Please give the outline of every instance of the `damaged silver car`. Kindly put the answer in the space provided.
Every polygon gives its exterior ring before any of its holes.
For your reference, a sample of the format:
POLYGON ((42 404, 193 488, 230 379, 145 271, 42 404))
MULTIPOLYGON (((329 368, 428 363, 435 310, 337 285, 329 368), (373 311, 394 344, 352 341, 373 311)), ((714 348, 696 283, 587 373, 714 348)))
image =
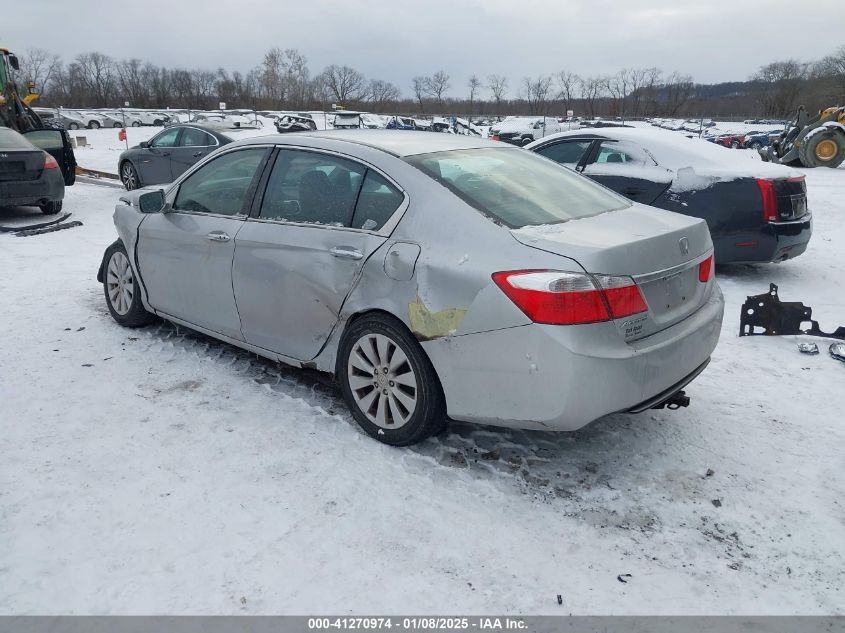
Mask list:
POLYGON ((157 315, 277 361, 333 373, 357 422, 370 436, 392 445, 409 445, 441 431, 449 419, 532 429, 573 430, 609 413, 686 404, 682 389, 705 368, 719 337, 724 301, 713 276, 713 247, 705 221, 637 204, 538 155, 490 141, 457 135, 410 135, 402 132, 364 130, 256 137, 221 147, 165 189, 136 190, 122 197, 113 215, 119 239, 106 250, 99 273, 109 310, 118 323, 131 327, 144 325, 157 315))

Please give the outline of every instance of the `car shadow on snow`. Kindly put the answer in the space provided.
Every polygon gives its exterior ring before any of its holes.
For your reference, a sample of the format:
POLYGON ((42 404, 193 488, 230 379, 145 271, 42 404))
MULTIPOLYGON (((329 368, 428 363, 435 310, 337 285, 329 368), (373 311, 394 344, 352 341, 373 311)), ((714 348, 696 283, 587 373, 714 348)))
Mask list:
MULTIPOLYGON (((425 457, 438 476, 453 477, 450 472, 461 471, 470 477, 513 484, 524 493, 543 501, 564 500, 569 511, 595 522, 629 529, 650 530, 657 524, 657 517, 639 507, 636 498, 625 499, 627 491, 638 490, 655 485, 655 473, 645 466, 665 452, 667 438, 684 432, 683 422, 660 410, 637 415, 621 414, 607 416, 576 432, 560 433, 490 427, 453 421, 444 433, 404 450, 425 457)), ((229 367, 233 373, 266 387, 271 392, 299 399, 345 421, 356 432, 363 434, 348 411, 340 393, 328 375, 317 371, 289 368, 186 328, 162 321, 131 335, 160 351, 175 347, 229 367)), ((689 473, 692 483, 677 492, 684 496, 694 494, 698 473, 689 473)), ((99 299, 92 297, 104 319, 110 319, 99 299)))

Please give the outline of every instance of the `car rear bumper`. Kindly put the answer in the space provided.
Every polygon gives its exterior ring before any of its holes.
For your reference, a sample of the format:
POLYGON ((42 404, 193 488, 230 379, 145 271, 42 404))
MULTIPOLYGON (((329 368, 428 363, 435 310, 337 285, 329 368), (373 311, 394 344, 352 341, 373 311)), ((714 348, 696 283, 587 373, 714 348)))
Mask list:
POLYGON ((565 327, 534 324, 481 333, 438 339, 422 343, 437 372, 444 390, 449 416, 457 420, 511 427, 553 430, 575 430, 607 414, 624 411, 640 410, 651 402, 659 404, 695 377, 707 362, 718 341, 725 302, 716 284, 705 306, 678 324, 653 335, 627 344, 622 341, 613 322, 565 327))
POLYGON ((812 235, 812 215, 808 213, 798 219, 785 222, 771 222, 763 225, 759 231, 726 236, 714 241, 717 263, 766 262, 777 262, 796 257, 805 251, 812 235))
MULTIPOLYGON (((64 199, 64 183, 60 173, 44 175, 37 180, 27 181, 0 181, 0 206, 22 206, 43 204, 50 201, 56 201, 64 199)), ((57 172, 59 170, 49 170, 57 172)))

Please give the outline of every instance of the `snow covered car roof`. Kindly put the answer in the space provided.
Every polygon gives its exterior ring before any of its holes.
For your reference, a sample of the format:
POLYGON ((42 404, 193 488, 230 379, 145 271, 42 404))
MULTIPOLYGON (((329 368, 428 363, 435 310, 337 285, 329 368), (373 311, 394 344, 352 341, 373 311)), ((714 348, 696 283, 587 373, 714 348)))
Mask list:
POLYGON ((540 145, 544 145, 556 139, 575 137, 605 138, 610 140, 629 141, 637 143, 647 150, 659 165, 676 172, 681 169, 692 168, 700 175, 725 181, 743 177, 766 178, 785 178, 802 176, 800 172, 781 165, 763 162, 755 154, 743 152, 718 146, 701 139, 688 137, 675 133, 646 128, 600 128, 596 129, 569 131, 547 136, 526 146, 529 150, 540 145))

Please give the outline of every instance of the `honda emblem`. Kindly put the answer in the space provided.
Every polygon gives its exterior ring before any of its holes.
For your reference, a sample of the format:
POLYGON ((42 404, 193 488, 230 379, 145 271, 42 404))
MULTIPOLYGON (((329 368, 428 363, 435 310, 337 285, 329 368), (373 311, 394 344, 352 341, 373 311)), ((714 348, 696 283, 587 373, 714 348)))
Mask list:
POLYGON ((689 251, 689 241, 687 237, 682 237, 679 241, 679 248, 682 255, 687 255, 689 251))

